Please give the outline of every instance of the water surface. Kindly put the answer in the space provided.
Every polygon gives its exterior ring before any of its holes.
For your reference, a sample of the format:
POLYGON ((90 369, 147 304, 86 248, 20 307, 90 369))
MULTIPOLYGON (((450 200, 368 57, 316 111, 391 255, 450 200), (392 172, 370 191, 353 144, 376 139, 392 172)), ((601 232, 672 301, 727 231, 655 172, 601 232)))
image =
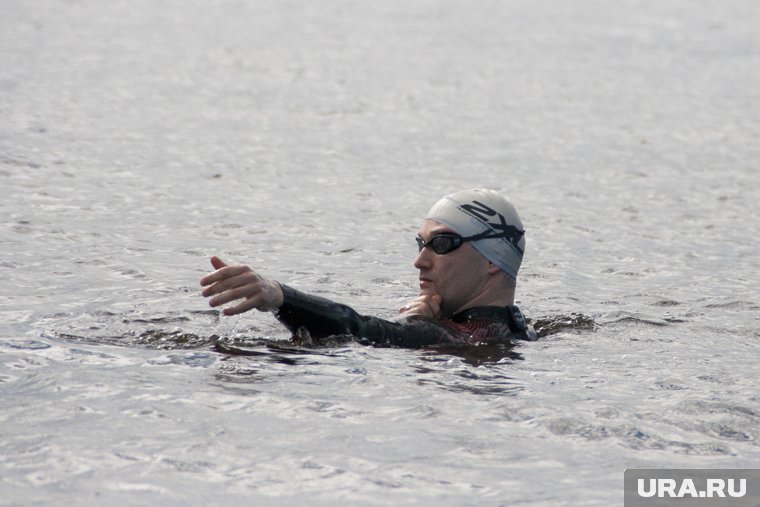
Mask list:
POLYGON ((758 211, 760 6, 750 0, 691 2, 468 2, 452 0, 413 2, 123 2, 2 0, 0 23, 0 277, 0 504, 335 505, 620 505, 625 468, 758 468, 760 415, 756 366, 758 340, 758 211), (209 255, 251 265, 297 288, 350 304, 363 313, 389 317, 416 292, 414 235, 425 212, 441 195, 478 185, 500 189, 515 203, 527 227, 527 251, 518 286, 518 304, 549 333, 540 342, 519 345, 501 359, 443 351, 384 350, 343 343, 308 354, 269 349, 260 342, 287 340, 286 332, 269 313, 220 320, 199 295, 198 279, 210 270, 209 255), (230 355, 213 348, 216 337, 261 353, 253 356, 230 355))

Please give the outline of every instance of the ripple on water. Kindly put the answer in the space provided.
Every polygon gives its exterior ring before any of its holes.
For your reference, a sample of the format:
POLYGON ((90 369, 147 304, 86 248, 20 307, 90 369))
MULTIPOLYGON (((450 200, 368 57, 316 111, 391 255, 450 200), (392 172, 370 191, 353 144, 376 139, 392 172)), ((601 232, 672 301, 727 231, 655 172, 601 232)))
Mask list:
POLYGON ((33 339, 8 339, 6 340, 0 341, 0 346, 4 346, 8 348, 20 350, 41 350, 51 348, 51 345, 42 341, 33 339))
POLYGON ((597 421, 589 421, 582 418, 560 417, 548 420, 543 423, 547 430, 557 436, 576 438, 591 441, 603 441, 608 440, 628 448, 636 450, 652 450, 702 456, 717 455, 733 455, 734 451, 724 442, 717 441, 711 438, 704 439, 713 435, 694 433, 683 435, 681 439, 669 439, 646 429, 651 421, 648 417, 644 417, 640 424, 633 424, 625 422, 601 424, 597 421))
POLYGON ((182 354, 172 354, 167 357, 172 364, 178 364, 193 367, 208 367, 216 362, 216 358, 213 354, 205 352, 192 352, 194 353, 182 354))

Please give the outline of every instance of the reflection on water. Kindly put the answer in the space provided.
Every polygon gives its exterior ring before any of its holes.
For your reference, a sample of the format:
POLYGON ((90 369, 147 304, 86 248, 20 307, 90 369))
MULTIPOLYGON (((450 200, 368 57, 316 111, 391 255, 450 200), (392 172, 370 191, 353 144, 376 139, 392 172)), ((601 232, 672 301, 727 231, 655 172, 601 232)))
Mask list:
MULTIPOLYGON (((433 361, 434 363, 442 361, 445 363, 438 368, 429 364, 414 368, 418 376, 417 382, 421 385, 431 385, 453 393, 466 393, 483 396, 510 396, 515 395, 524 390, 525 386, 518 383, 514 378, 504 374, 507 368, 492 366, 488 368, 482 366, 489 364, 492 356, 485 362, 481 356, 472 357, 461 353, 452 355, 456 360, 461 360, 464 367, 459 367, 453 372, 451 359, 441 358, 433 361), (481 368, 474 369, 469 366, 480 366, 481 368)), ((434 358, 427 356, 424 361, 429 362, 434 358)), ((504 364, 505 358, 501 358, 500 364, 504 364)))
POLYGON ((301 364, 311 356, 339 357, 342 354, 340 350, 327 349, 326 347, 305 347, 289 343, 284 341, 276 342, 263 340, 251 342, 247 342, 242 346, 218 339, 218 336, 214 343, 213 349, 218 352, 235 356, 250 356, 290 365, 301 364))
POLYGON ((457 357, 461 359, 466 363, 473 366, 478 366, 490 363, 507 363, 516 360, 522 360, 523 356, 515 349, 519 348, 521 342, 506 342, 508 343, 469 345, 440 345, 431 347, 423 351, 424 357, 431 359, 440 355, 444 356, 448 355, 457 357))

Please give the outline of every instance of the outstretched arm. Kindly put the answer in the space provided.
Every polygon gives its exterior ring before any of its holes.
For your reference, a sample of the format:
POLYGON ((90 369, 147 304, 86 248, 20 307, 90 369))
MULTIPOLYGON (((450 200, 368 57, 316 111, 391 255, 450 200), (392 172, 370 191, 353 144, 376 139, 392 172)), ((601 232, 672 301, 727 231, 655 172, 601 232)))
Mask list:
POLYGON ((277 282, 263 277, 247 265, 229 265, 216 256, 210 258, 215 271, 207 275, 200 280, 200 285, 206 288, 201 292, 204 297, 212 297, 209 301, 210 307, 217 307, 237 300, 244 299, 239 304, 223 309, 223 315, 234 315, 254 309, 262 311, 269 311, 280 307, 284 300, 282 289, 277 282))

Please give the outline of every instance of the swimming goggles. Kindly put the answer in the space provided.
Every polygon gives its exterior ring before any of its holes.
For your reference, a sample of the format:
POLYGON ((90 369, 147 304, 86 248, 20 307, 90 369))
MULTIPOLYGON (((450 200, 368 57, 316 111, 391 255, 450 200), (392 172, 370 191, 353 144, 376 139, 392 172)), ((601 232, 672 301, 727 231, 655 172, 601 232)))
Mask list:
POLYGON ((421 237, 417 236, 416 239, 420 253, 425 246, 431 248, 436 254, 443 255, 452 252, 461 246, 464 242, 475 241, 483 239, 500 238, 504 238, 506 234, 500 233, 496 233, 492 231, 485 231, 477 235, 467 237, 463 237, 455 233, 451 233, 447 232, 438 234, 432 237, 429 241, 425 242, 421 237))

